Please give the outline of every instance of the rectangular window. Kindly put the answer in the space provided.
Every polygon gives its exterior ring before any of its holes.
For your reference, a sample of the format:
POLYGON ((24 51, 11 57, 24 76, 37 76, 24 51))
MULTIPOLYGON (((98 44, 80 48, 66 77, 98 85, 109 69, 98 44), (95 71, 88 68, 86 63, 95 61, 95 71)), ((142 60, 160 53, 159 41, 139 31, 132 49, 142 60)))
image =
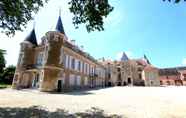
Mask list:
POLYGON ((81 77, 79 76, 77 76, 76 80, 77 78, 77 85, 80 86, 81 84, 81 77))
POLYGON ((88 79, 89 78, 85 77, 84 84, 86 87, 88 84, 88 79))
POLYGON ((81 64, 80 72, 83 72, 83 62, 81 60, 80 64, 81 62, 80 66, 81 64))
POLYGON ((68 67, 69 56, 67 55, 66 55, 65 68, 69 68, 68 67))
POLYGON ((40 52, 37 57, 37 58, 36 64, 38 65, 42 65, 43 59, 43 54, 44 53, 40 52))
POLYGON ((74 75, 70 75, 70 79, 69 84, 72 85, 70 86, 75 85, 75 76, 74 75))
POLYGON ((93 75, 93 66, 91 72, 93 75))
POLYGON ((89 76, 91 73, 91 65, 89 65, 89 76))
POLYGON ((184 81, 186 81, 186 74, 183 74, 184 78, 184 81))
POLYGON ((84 73, 87 74, 87 64, 85 62, 85 66, 84 73))
POLYGON ((78 61, 78 70, 80 73, 81 69, 81 61, 78 61))
POLYGON ((78 66, 79 60, 75 59, 75 69, 77 72, 79 67, 78 66))
POLYGON ((71 56, 69 56, 68 61, 68 68, 71 69, 71 56))
POLYGON ((18 65, 22 64, 23 57, 23 53, 20 53, 18 61, 18 65))
POLYGON ((84 62, 82 62, 82 71, 84 74, 84 62))
POLYGON ((95 67, 93 67, 93 71, 91 72, 95 73, 95 67))
POLYGON ((63 66, 65 61, 64 60, 64 54, 65 56, 63 48, 61 48, 60 60, 60 64, 63 64, 63 66))
POLYGON ((73 57, 71 60, 71 69, 75 69, 75 59, 73 57))
POLYGON ((89 73, 89 64, 87 64, 87 71, 86 72, 88 76, 89 73))
POLYGON ((140 72, 139 75, 139 79, 142 79, 142 76, 140 72))
POLYGON ((66 55, 64 53, 63 58, 63 64, 66 69, 66 55))

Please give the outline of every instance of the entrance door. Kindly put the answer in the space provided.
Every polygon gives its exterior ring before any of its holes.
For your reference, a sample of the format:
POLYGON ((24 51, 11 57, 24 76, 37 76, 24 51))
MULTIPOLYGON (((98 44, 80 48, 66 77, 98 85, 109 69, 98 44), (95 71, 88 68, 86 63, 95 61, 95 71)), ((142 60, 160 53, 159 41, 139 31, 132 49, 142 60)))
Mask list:
POLYGON ((33 80, 32 85, 33 88, 39 88, 39 74, 36 74, 33 80))
POLYGON ((121 86, 121 82, 119 81, 117 84, 117 86, 121 86))
POLYGON ((128 84, 131 84, 132 83, 131 78, 128 78, 128 84))
POLYGON ((62 80, 58 80, 58 83, 57 92, 61 92, 62 90, 62 80))

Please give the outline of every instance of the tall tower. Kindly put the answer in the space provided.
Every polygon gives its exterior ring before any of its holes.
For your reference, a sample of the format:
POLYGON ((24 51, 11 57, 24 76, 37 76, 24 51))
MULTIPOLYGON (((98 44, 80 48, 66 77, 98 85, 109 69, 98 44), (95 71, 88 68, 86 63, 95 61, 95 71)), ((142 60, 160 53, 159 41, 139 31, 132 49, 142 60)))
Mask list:
POLYGON ((120 60, 121 61, 128 61, 129 59, 125 52, 124 51, 120 60))
POLYGON ((38 45, 35 33, 35 29, 34 28, 31 32, 20 45, 21 45, 19 56, 19 57, 17 65, 16 70, 13 81, 12 87, 14 88, 18 88, 22 87, 25 88, 30 86, 31 81, 30 79, 32 75, 27 71, 32 68, 33 68, 34 63, 35 59, 35 47, 39 46, 38 45))
POLYGON ((60 59, 62 52, 62 48, 63 42, 65 35, 65 34, 62 22, 61 17, 59 16, 56 27, 56 30, 54 31, 50 31, 46 33, 45 53, 45 55, 44 60, 45 58, 45 60, 43 68, 43 77, 41 81, 40 91, 55 91, 57 88, 57 82, 60 77, 60 74, 63 70, 63 66, 60 60, 60 59))

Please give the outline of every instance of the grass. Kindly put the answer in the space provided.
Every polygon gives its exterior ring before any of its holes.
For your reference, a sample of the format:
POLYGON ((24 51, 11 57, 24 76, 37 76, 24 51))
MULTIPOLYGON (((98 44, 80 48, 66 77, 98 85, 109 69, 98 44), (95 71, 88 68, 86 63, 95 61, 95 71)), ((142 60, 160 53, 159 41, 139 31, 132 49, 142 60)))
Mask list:
POLYGON ((9 88, 12 86, 9 84, 0 83, 0 89, 9 88))

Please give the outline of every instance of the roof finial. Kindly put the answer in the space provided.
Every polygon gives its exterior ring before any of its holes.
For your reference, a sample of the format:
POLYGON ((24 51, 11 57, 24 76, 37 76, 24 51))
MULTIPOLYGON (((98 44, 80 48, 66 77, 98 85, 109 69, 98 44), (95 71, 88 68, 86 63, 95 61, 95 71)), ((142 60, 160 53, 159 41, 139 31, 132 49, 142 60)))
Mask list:
POLYGON ((59 7, 59 16, 61 16, 61 7, 59 7))
POLYGON ((33 25, 33 29, 35 29, 36 21, 34 19, 33 25))

